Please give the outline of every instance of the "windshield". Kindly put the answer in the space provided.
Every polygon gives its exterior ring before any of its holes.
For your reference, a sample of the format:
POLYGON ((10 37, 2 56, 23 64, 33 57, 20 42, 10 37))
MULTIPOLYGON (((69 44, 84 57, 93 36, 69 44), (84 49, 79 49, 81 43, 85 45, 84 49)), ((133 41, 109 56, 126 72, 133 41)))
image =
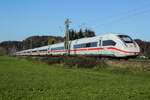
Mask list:
POLYGON ((129 36, 125 35, 118 35, 121 39, 123 41, 126 43, 133 43, 133 41, 129 36))

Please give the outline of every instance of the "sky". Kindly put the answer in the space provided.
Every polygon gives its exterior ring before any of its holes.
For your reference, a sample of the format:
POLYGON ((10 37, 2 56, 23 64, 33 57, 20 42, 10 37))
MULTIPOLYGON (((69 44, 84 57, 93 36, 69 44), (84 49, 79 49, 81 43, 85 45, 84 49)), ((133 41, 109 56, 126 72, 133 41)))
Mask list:
POLYGON ((94 31, 97 36, 112 33, 123 33, 128 35, 135 39, 136 38, 141 39, 145 41, 150 41, 150 0, 0 0, 0 42, 4 41, 13 40, 21 41, 30 36, 38 35, 41 36, 45 35, 60 36, 64 36, 65 32, 65 21, 67 17, 71 21, 70 24, 70 29, 74 29, 77 31, 81 28, 83 29, 88 28, 94 31))

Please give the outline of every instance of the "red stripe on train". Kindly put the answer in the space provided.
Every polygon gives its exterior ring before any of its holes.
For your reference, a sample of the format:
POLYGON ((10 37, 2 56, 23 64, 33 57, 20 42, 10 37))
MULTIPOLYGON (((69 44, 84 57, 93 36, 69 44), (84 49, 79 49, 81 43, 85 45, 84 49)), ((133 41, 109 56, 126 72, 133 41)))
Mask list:
POLYGON ((91 48, 87 49, 74 49, 69 51, 84 51, 97 50, 103 50, 105 48, 91 48))
POLYGON ((60 50, 58 51, 48 51, 51 52, 66 52, 66 50, 60 50))
POLYGON ((115 50, 126 53, 141 53, 139 52, 133 52, 121 50, 117 48, 112 47, 108 47, 107 49, 111 49, 115 50))
MULTIPOLYGON (((84 51, 97 50, 104 50, 104 48, 90 48, 88 49, 76 49, 70 50, 71 52, 74 51, 84 51)), ((141 53, 139 52, 134 52, 126 51, 116 48, 112 47, 108 47, 107 49, 111 49, 115 50, 126 53, 141 53)), ((54 52, 52 53, 61 52, 66 52, 66 50, 58 50, 60 51, 55 51, 41 52, 35 52, 38 53, 45 53, 54 52)))

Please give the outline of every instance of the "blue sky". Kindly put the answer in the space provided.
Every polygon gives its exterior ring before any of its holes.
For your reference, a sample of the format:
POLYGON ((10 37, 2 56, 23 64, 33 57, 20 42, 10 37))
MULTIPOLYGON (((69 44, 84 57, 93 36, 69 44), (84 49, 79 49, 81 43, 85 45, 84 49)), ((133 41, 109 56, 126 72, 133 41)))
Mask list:
POLYGON ((70 28, 74 29, 78 31, 80 27, 81 28, 89 28, 95 31, 96 35, 101 35, 111 33, 124 33, 129 35, 134 38, 139 38, 143 40, 150 41, 150 1, 148 0, 0 0, 0 43, 1 41, 12 40, 23 40, 29 36, 38 35, 42 36, 43 35, 64 36, 65 30, 64 21, 65 23, 66 17, 67 18, 71 19, 70 28))

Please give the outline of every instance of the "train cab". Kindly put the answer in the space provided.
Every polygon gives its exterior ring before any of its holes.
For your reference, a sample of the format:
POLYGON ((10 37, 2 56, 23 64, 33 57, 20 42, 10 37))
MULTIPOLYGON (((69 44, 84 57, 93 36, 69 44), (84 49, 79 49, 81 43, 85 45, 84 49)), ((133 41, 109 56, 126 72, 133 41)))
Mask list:
POLYGON ((138 45, 132 38, 127 35, 117 35, 120 40, 121 43, 122 41, 123 45, 122 46, 123 50, 124 51, 122 51, 124 55, 129 56, 135 56, 139 55, 140 51, 140 49, 138 45))
POLYGON ((137 43, 130 37, 126 35, 122 34, 108 34, 103 36, 100 38, 101 44, 101 46, 103 49, 101 52, 102 55, 106 56, 121 57, 136 56, 140 53, 140 49, 137 43))

